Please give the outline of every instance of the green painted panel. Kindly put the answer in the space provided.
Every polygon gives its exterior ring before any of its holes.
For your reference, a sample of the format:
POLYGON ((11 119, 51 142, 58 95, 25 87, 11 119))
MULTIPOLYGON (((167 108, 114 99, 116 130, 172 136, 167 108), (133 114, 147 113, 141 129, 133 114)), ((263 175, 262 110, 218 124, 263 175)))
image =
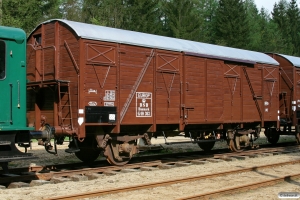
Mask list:
POLYGON ((0 129, 5 130, 11 129, 12 130, 27 130, 26 115, 26 48, 26 36, 25 32, 20 29, 6 27, 0 26, 0 89, 0 129))

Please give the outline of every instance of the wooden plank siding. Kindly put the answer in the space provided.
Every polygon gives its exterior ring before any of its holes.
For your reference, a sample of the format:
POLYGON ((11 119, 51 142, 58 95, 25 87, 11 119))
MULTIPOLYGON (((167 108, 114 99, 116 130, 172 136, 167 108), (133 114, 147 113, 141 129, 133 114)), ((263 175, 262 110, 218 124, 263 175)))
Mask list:
MULTIPOLYGON (((73 31, 69 28, 61 24, 58 28, 59 28, 58 34, 59 52, 59 59, 58 57, 59 66, 56 67, 56 70, 58 70, 58 75, 57 79, 70 81, 70 86, 71 102, 72 108, 71 106, 73 124, 77 127, 78 121, 77 123, 78 115, 78 74, 77 69, 75 65, 79 65, 80 53, 79 40, 76 36, 73 31), (70 52, 68 52, 66 45, 70 48, 70 52), (75 58, 75 64, 72 60, 71 57, 75 58)), ((66 106, 61 115, 65 117, 70 117, 69 110, 66 106)), ((66 104, 67 96, 62 99, 62 105, 66 104)))
MULTIPOLYGON (((120 106, 118 110, 121 116, 120 115, 121 124, 152 124, 153 121, 151 116, 145 117, 137 117, 138 110, 137 105, 139 103, 136 96, 136 92, 146 92, 154 94, 153 91, 154 77, 153 79, 154 62, 154 58, 149 57, 151 53, 151 49, 144 48, 125 45, 120 44, 120 48, 119 75, 119 93, 120 95, 119 100, 120 106), (146 61, 150 60, 149 65, 146 61), (146 70, 144 74, 142 70, 146 70)), ((152 102, 148 100, 148 106, 153 105, 154 98, 152 98, 152 102)))
POLYGON ((85 41, 85 65, 86 63, 84 78, 85 78, 84 85, 84 98, 85 106, 104 106, 105 103, 109 102, 116 103, 114 102, 105 100, 106 91, 112 91, 112 90, 116 91, 117 84, 116 75, 117 75, 116 58, 117 51, 116 50, 116 45, 107 44, 107 43, 89 41, 85 41))
POLYGON ((261 71, 257 69, 257 65, 253 67, 246 67, 246 71, 250 80, 251 84, 248 83, 245 73, 243 73, 243 77, 245 77, 243 83, 243 97, 242 95, 243 101, 243 121, 246 122, 260 121, 260 116, 259 112, 262 112, 262 100, 257 98, 257 102, 258 106, 256 106, 255 101, 253 96, 262 97, 262 81, 261 83, 262 78, 261 71), (250 91, 252 86, 254 94, 250 91))
POLYGON ((294 125, 298 124, 298 120, 296 114, 297 110, 299 110, 300 106, 300 87, 299 82, 300 78, 299 73, 300 72, 298 68, 294 66, 293 65, 290 61, 279 55, 275 54, 267 54, 272 57, 279 62, 280 73, 279 82, 280 80, 279 97, 279 103, 278 107, 279 109, 279 113, 278 113, 280 118, 288 121, 291 120, 294 125), (292 106, 296 106, 296 112, 292 110, 292 106), (296 104, 292 104, 293 100, 296 104))
POLYGON ((206 90, 205 85, 206 80, 205 73, 206 59, 202 58, 195 57, 189 56, 185 56, 185 67, 184 71, 185 77, 185 81, 183 82, 183 86, 185 93, 184 100, 183 105, 184 103, 185 111, 184 116, 186 123, 190 124, 202 122, 205 122, 206 115, 205 110, 206 100, 204 96, 206 90))
POLYGON ((156 105, 156 110, 154 111, 156 114, 156 124, 179 124, 180 114, 180 92, 181 82, 182 60, 181 56, 179 53, 163 51, 157 51, 156 58, 156 93, 155 97, 156 105))
POLYGON ((184 69, 185 77, 184 86, 185 84, 185 95, 184 99, 186 124, 225 123, 238 123, 261 122, 259 110, 262 112, 263 120, 276 120, 277 115, 278 97, 278 68, 273 66, 255 65, 254 66, 244 65, 240 63, 226 62, 219 60, 206 59, 200 57, 186 56, 184 69), (242 68, 245 68, 255 95, 263 98, 257 100, 259 107, 257 108, 249 85, 245 74, 242 68), (264 101, 268 101, 268 105, 264 107, 264 101))
MULTIPOLYGON (((86 126, 90 130, 100 126, 113 133, 123 133, 133 127, 138 131, 148 131, 152 132, 164 130, 178 130, 183 131, 187 128, 213 124, 213 127, 220 127, 225 124, 234 124, 253 123, 258 124, 262 121, 277 121, 279 84, 278 67, 273 65, 257 64, 247 64, 239 62, 227 61, 217 58, 206 58, 202 56, 187 55, 182 52, 175 52, 131 45, 80 38, 65 24, 61 22, 44 23, 34 31, 28 39, 27 53, 27 79, 32 82, 36 81, 56 80, 70 81, 72 121, 79 136, 83 138, 86 133, 86 126), (78 116, 86 116, 78 113, 79 108, 84 110, 86 106, 117 107, 117 122, 113 124, 100 122, 84 123, 79 127, 77 120, 78 116), (39 45, 34 43, 34 37, 40 34, 43 42, 39 45), (43 76, 39 76, 37 70, 43 68, 42 72, 43 76), (254 96, 259 97, 256 104, 254 96)), ((31 124, 37 116, 35 110, 38 103, 42 115, 46 115, 50 124, 56 124, 58 116, 53 115, 57 113, 58 99, 57 88, 51 85, 52 89, 40 89, 40 93, 35 93, 33 89, 28 89, 28 118, 31 124)), ((61 115, 65 117, 70 117, 69 109, 65 108, 61 115)), ((68 99, 66 94, 61 100, 62 104, 66 104, 68 99)), ((300 86, 296 89, 300 93, 300 86)), ((286 70, 289 74, 294 72, 286 70)))
MULTIPOLYGON (((54 23, 48 23, 41 26, 28 38, 27 55, 27 79, 32 82, 62 80, 70 81, 70 89, 73 120, 73 124, 77 123, 78 85, 78 76, 76 70, 68 52, 66 51, 65 41, 67 42, 73 56, 78 63, 79 61, 79 45, 76 36, 67 28, 63 26, 58 26, 54 23), (41 35, 41 44, 35 43, 35 35, 41 35), (55 37, 59 38, 58 42, 60 43, 56 47, 55 37), (40 66, 40 71, 37 73, 37 66, 40 66), (58 36, 55 32, 58 27, 58 36), (37 76, 37 74, 41 74, 41 76, 37 76), (56 78, 56 71, 58 75, 56 78)), ((35 113, 32 104, 37 103, 41 111, 40 114, 47 116, 47 123, 54 125, 58 125, 56 123, 58 116, 54 116, 54 110, 57 105, 58 91, 57 86, 52 85, 48 87, 44 84, 38 93, 32 92, 37 89, 33 89, 29 88, 27 96, 31 105, 28 109, 28 117, 32 123, 35 113), (34 96, 38 96, 37 100, 34 96)), ((64 107, 62 111, 61 116, 65 118, 70 118, 70 108, 64 107)), ((67 104, 68 99, 67 95, 62 95, 61 105, 67 104)), ((39 116, 35 116, 36 119, 39 116)))
POLYGON ((241 103, 242 105, 241 99, 242 101, 242 81, 243 71, 240 64, 228 63, 224 63, 223 66, 223 73, 224 79, 223 83, 224 97, 224 110, 223 114, 224 118, 224 123, 235 123, 243 121, 242 114, 241 103))

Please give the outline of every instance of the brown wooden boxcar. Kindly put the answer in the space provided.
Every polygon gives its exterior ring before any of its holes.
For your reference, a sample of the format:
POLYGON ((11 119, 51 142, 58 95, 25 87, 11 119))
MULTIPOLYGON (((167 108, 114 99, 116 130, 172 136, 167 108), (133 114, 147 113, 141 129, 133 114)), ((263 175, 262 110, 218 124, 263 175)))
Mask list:
POLYGON ((120 165, 125 164, 138 151, 137 140, 142 139, 146 144, 150 144, 150 138, 160 135, 167 137, 183 133, 204 150, 210 150, 217 140, 226 139, 231 149, 237 151, 244 146, 248 146, 250 133, 257 138, 262 127, 278 127, 279 87, 278 63, 268 55, 256 52, 237 49, 165 37, 105 27, 63 20, 50 20, 39 25, 28 37, 27 59, 28 99, 28 123, 39 129, 47 130, 49 134, 43 141, 49 151, 52 147, 50 143, 51 135, 55 137, 55 142, 60 145, 66 136, 71 136, 71 141, 67 152, 75 152, 78 158, 84 161, 93 161, 102 150, 110 163, 120 165))
POLYGON ((279 102, 280 103, 279 108, 280 114, 279 112, 280 122, 280 129, 270 129, 267 133, 268 138, 271 143, 276 143, 279 139, 280 135, 296 135, 296 141, 300 144, 300 129, 299 125, 300 121, 300 64, 300 58, 292 56, 272 53, 268 53, 269 57, 270 56, 279 62, 280 81, 279 102))

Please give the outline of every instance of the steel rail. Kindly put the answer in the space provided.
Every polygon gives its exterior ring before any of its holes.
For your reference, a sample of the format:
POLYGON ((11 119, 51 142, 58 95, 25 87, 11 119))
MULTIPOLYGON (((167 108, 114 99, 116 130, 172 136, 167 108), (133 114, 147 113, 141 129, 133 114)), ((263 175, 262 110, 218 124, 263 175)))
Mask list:
POLYGON ((278 167, 279 166, 300 163, 300 159, 295 161, 291 161, 278 163, 259 166, 241 169, 222 172, 214 174, 203 175, 190 177, 159 182, 137 185, 125 187, 116 188, 104 190, 101 190, 89 192, 78 194, 74 194, 62 196, 57 196, 52 198, 46 199, 49 200, 64 200, 79 199, 97 197, 104 195, 126 192, 138 190, 151 188, 164 186, 181 183, 197 181, 203 179, 212 178, 220 176, 224 176, 232 174, 247 172, 256 171, 259 169, 274 167, 278 167))
POLYGON ((280 177, 269 180, 256 182, 256 183, 247 184, 245 185, 228 188, 216 191, 204 193, 204 194, 195 195, 177 199, 180 200, 205 199, 207 199, 211 197, 215 197, 224 194, 231 194, 239 192, 244 190, 248 190, 255 189, 260 187, 274 185, 280 182, 292 180, 290 179, 295 178, 300 178, 300 173, 296 174, 294 174, 280 177))
MULTIPOLYGON (((211 158, 222 158, 221 155, 229 157, 233 155, 244 156, 255 153, 272 153, 276 152, 283 153, 279 151, 295 151, 300 150, 300 145, 295 145, 293 146, 289 146, 272 148, 268 147, 261 147, 258 149, 254 149, 246 151, 238 152, 225 152, 226 148, 216 150, 212 150, 211 154, 202 154, 205 152, 201 151, 185 152, 178 153, 158 154, 146 155, 145 157, 144 155, 137 157, 133 157, 132 161, 141 160, 148 160, 152 161, 166 158, 179 157, 177 156, 183 157, 187 157, 193 155, 193 159, 204 159, 211 155, 210 159, 211 158), (198 158, 194 157, 194 155, 198 155, 198 158), (224 151, 224 153, 217 152, 219 151, 224 151)), ((81 163, 59 164, 53 165, 49 165, 39 166, 41 165, 26 167, 16 168, 12 168, 9 170, 11 174, 14 174, 24 172, 37 172, 45 170, 50 171, 57 171, 61 169, 74 168, 74 167, 78 168, 86 164, 81 163)), ((94 166, 101 165, 106 165, 106 161, 102 160, 98 161, 95 161, 94 166)), ((3 170, 0 170, 0 175, 5 173, 3 170)), ((128 164, 124 167, 129 167, 134 164, 128 164)), ((174 158, 174 160, 178 160, 178 158, 174 158)))
MULTIPOLYGON (((227 153, 213 154, 212 156, 208 155, 199 155, 199 157, 191 157, 187 154, 186 157, 182 156, 178 159, 177 157, 166 160, 160 159, 162 160, 155 160, 146 162, 142 162, 130 164, 128 164, 125 166, 102 166, 90 168, 77 169, 75 170, 71 169, 67 170, 59 171, 59 169, 53 166, 43 167, 40 166, 32 167, 32 170, 45 169, 50 172, 46 173, 38 173, 26 175, 16 176, 0 177, 0 184, 10 183, 14 182, 38 180, 44 180, 48 181, 55 177, 64 177, 75 175, 82 175, 90 173, 101 173, 109 171, 120 171, 123 169, 137 169, 143 167, 156 167, 160 165, 175 165, 180 162, 188 163, 194 160, 204 161, 208 159, 220 159, 220 160, 237 156, 250 156, 255 154, 258 155, 265 153, 283 153, 279 150, 294 151, 299 150, 299 147, 288 149, 285 147, 278 147, 274 149, 273 148, 261 149, 254 150, 236 153, 227 153)), ((65 170, 67 166, 63 165, 65 170)))
POLYGON ((23 181, 40 180, 44 180, 48 181, 55 177, 65 177, 75 175, 81 175, 91 173, 102 173, 106 171, 119 171, 123 169, 131 169, 150 166, 157 166, 163 164, 159 161, 153 161, 151 162, 143 162, 136 164, 132 164, 128 166, 125 167, 113 166, 102 167, 88 168, 73 170, 60 171, 56 172, 42 173, 37 173, 29 175, 2 177, 0 179, 0 183, 17 182, 23 181))

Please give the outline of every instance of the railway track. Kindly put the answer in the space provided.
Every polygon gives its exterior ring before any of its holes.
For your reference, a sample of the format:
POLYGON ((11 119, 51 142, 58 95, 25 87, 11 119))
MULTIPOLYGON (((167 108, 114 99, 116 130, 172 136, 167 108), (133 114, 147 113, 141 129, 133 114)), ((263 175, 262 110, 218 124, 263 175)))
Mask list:
MULTIPOLYGON (((282 152, 287 151, 285 152, 294 151, 300 149, 300 146, 295 145, 295 142, 290 142, 286 143, 282 143, 278 144, 276 148, 269 144, 261 145, 260 149, 245 151, 238 153, 230 152, 228 148, 218 149, 213 150, 209 152, 199 151, 186 152, 172 153, 154 153, 149 155, 143 154, 139 157, 133 157, 130 163, 125 166, 130 166, 135 163, 148 162, 160 160, 163 162, 174 160, 175 161, 179 159, 183 160, 186 158, 192 157, 194 159, 203 159, 208 158, 219 157, 222 155, 230 156, 239 155, 241 156, 251 154, 255 151, 258 153, 272 152, 276 153, 278 151, 282 152)), ((44 173, 48 171, 56 172, 61 170, 72 169, 86 168, 103 167, 107 167, 109 166, 106 160, 98 160, 92 164, 88 164, 80 162, 79 163, 57 164, 45 165, 43 166, 35 165, 27 167, 16 168, 12 168, 8 171, 13 174, 19 174, 33 172, 40 172, 44 173)), ((0 176, 6 173, 2 170, 0 170, 0 176)))
POLYGON ((146 156, 142 158, 137 158, 141 161, 121 167, 117 166, 103 166, 101 162, 94 166, 85 166, 72 164, 68 165, 35 166, 25 169, 27 168, 15 169, 15 173, 19 171, 20 174, 2 174, 0 181, 0 185, 4 185, 5 187, 10 188, 33 186, 49 182, 57 183, 72 180, 76 181, 92 179, 96 178, 103 174, 112 175, 123 172, 148 171, 152 171, 158 169, 169 169, 175 167, 187 166, 195 164, 204 164, 208 162, 212 162, 231 161, 237 159, 245 159, 251 157, 256 157, 274 155, 299 151, 298 145, 293 147, 288 147, 268 148, 252 150, 238 153, 225 153, 205 154, 199 155, 194 152, 172 155, 175 157, 166 159, 166 155, 154 156, 146 156))
POLYGON ((178 199, 179 200, 205 199, 211 198, 212 197, 216 197, 225 194, 231 194, 239 192, 247 191, 248 190, 252 190, 257 188, 264 187, 277 184, 284 181, 289 181, 293 179, 299 179, 300 177, 300 173, 297 173, 286 176, 283 176, 269 180, 264 181, 260 181, 253 183, 224 189, 210 192, 202 194, 195 195, 182 198, 178 199))
MULTIPOLYGON (((264 165, 253 167, 228 171, 212 174, 196 176, 185 178, 164 181, 160 182, 156 182, 147 184, 135 185, 126 187, 103 190, 93 191, 79 194, 75 194, 63 196, 57 196, 53 198, 49 198, 48 200, 64 200, 79 199, 99 197, 105 195, 109 195, 118 193, 129 192, 145 189, 160 187, 166 187, 171 185, 185 183, 189 183, 202 180, 207 179, 235 174, 248 172, 252 172, 268 168, 274 168, 283 166, 287 165, 298 164, 300 167, 300 159, 295 161, 284 162, 273 164, 264 165)), ((269 180, 261 181, 234 187, 219 190, 185 197, 179 199, 205 199, 214 196, 229 193, 233 193, 238 192, 242 190, 249 189, 254 189, 260 187, 271 185, 275 184, 282 181, 293 178, 300 178, 300 173, 295 173, 297 174, 293 174, 286 176, 280 177, 269 180)))

